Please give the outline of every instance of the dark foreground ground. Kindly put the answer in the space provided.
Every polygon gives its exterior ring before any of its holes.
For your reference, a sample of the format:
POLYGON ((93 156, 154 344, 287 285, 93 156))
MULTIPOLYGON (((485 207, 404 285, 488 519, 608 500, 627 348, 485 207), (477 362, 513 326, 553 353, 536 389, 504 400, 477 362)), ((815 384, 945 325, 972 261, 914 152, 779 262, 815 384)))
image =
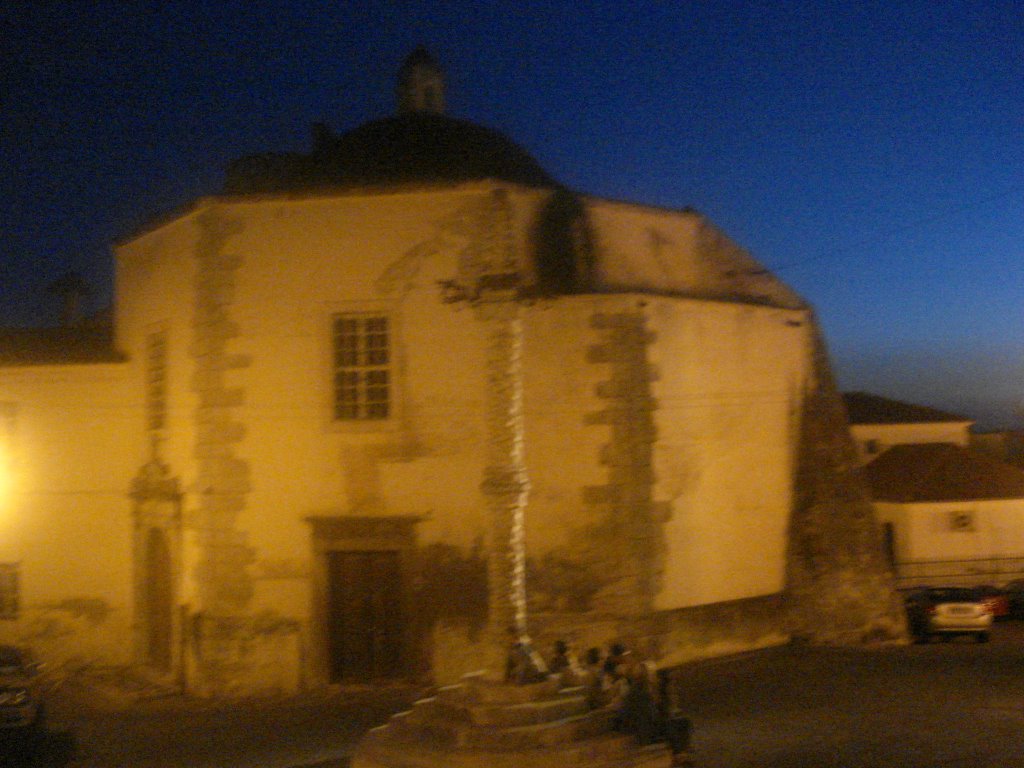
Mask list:
MULTIPOLYGON (((1001 624, 988 645, 967 641, 869 649, 829 649, 789 646, 681 668, 679 697, 694 724, 694 746, 698 765, 713 768, 1005 768, 1024 765, 1024 624, 1001 624)), ((295 766, 340 767, 362 732, 408 704, 420 692, 406 688, 356 688, 337 694, 220 705, 174 698, 156 699, 126 708, 100 694, 84 679, 68 681, 55 692, 50 708, 50 729, 39 749, 19 755, 4 743, 0 765, 78 768, 289 768, 295 766)))

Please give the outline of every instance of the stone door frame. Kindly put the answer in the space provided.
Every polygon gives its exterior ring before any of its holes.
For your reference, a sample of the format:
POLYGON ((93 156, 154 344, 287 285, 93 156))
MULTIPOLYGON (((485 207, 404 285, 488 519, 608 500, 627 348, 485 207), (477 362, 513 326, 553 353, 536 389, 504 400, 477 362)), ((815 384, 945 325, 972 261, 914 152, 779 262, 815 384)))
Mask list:
POLYGON ((400 646, 402 677, 414 675, 416 651, 414 645, 412 591, 416 542, 415 525, 423 519, 416 516, 378 516, 309 516, 304 521, 310 525, 313 562, 311 585, 308 679, 318 688, 331 685, 331 664, 329 642, 330 588, 328 568, 329 554, 333 552, 397 552, 399 561, 401 603, 405 621, 400 646))
POLYGON ((180 605, 181 598, 183 529, 182 514, 183 496, 178 479, 171 475, 169 468, 156 458, 141 467, 131 485, 133 530, 132 537, 133 559, 133 625, 132 659, 137 669, 146 675, 163 683, 184 687, 184 659, 183 646, 184 630, 180 605), (149 642, 153 631, 150 598, 152 593, 150 581, 154 575, 150 561, 151 543, 158 536, 166 548, 168 566, 164 575, 168 580, 167 616, 162 619, 168 622, 169 645, 169 664, 166 669, 158 668, 151 663, 149 642))

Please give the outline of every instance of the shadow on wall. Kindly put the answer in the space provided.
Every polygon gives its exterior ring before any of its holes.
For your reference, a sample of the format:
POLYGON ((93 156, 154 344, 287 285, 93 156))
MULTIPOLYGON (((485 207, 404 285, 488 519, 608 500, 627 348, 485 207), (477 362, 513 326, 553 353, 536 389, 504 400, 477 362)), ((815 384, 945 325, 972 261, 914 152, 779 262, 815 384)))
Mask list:
POLYGON ((527 591, 531 612, 554 612, 581 613, 593 609, 593 600, 603 584, 591 567, 550 552, 538 558, 527 558, 527 591))
POLYGON ((536 293, 541 296, 551 296, 584 293, 592 290, 595 255, 595 241, 584 203, 578 195, 566 189, 562 188, 555 191, 540 211, 533 233, 536 270, 536 293))
MULTIPOLYGON (((418 617, 425 631, 439 621, 449 624, 463 624, 467 627, 469 639, 476 640, 487 623, 488 601, 487 561, 482 540, 478 540, 467 553, 450 544, 436 543, 425 546, 420 550, 419 570, 414 597, 418 617)), ((531 611, 545 612, 582 613, 591 610, 593 599, 603 585, 593 568, 553 553, 547 553, 539 557, 532 557, 527 560, 527 590, 531 611)))
POLYGON ((475 641, 487 623, 488 601, 487 561, 482 540, 478 539, 467 553, 454 545, 435 543, 424 546, 419 551, 418 570, 414 595, 417 616, 425 633, 440 620, 453 625, 464 623, 467 627, 470 640, 475 641))

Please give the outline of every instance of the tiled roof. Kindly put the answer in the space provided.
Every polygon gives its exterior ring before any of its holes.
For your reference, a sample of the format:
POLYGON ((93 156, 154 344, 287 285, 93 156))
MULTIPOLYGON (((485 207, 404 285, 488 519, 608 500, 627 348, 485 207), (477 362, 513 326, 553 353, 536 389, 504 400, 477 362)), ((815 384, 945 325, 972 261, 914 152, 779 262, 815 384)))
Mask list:
POLYGON ((969 418, 925 406, 911 404, 896 400, 864 392, 850 392, 843 395, 849 418, 850 424, 899 424, 941 422, 972 422, 969 418))
POLYGON ((114 345, 112 328, 89 326, 89 327, 20 329, 0 328, 0 366, 23 366, 121 362, 126 358, 117 351, 114 345))
POLYGON ((887 450, 864 468, 874 500, 906 503, 1024 498, 1024 471, 977 451, 948 443, 899 444, 887 450))

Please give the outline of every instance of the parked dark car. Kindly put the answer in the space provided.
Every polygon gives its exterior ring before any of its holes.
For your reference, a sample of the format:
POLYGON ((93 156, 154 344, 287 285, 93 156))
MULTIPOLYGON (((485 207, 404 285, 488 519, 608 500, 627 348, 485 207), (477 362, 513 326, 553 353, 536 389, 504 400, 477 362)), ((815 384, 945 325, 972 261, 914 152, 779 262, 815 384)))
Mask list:
POLYGON ((987 641, 993 620, 993 613, 976 589, 956 587, 926 587, 909 592, 904 598, 910 632, 919 642, 928 642, 934 635, 947 639, 957 635, 969 635, 981 642, 987 641))
POLYGON ((1009 617, 1010 611, 1009 597, 1006 591, 992 585, 983 585, 974 588, 978 594, 990 609, 995 620, 1001 620, 1009 617))
POLYGON ((44 728, 44 705, 42 700, 39 675, 40 665, 34 662, 29 652, 25 649, 9 645, 0 645, 0 733, 16 735, 35 735, 44 728))
POLYGON ((1017 579, 1009 582, 1003 587, 1003 591, 1007 595, 1009 618, 1020 619, 1024 618, 1024 579, 1017 579))

